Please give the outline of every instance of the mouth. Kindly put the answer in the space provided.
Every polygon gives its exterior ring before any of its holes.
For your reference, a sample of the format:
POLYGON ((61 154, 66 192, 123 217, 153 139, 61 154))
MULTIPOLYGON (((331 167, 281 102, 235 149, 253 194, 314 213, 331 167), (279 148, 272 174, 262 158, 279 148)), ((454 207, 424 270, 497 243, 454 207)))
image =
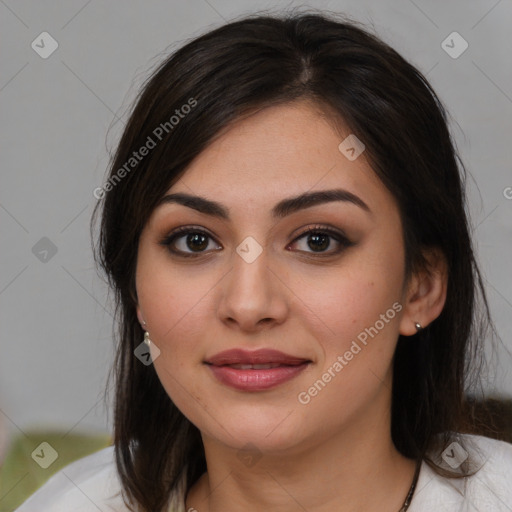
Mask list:
POLYGON ((307 368, 312 361, 308 359, 294 356, 270 349, 262 349, 251 352, 241 349, 234 349, 219 353, 203 362, 210 368, 215 379, 228 386, 243 391, 262 391, 272 388, 290 380, 307 368))
POLYGON ((250 370, 248 369, 259 370, 270 369, 282 366, 293 366, 291 365, 284 365, 279 363, 247 364, 243 364, 239 364, 220 365, 223 366, 228 366, 231 368, 243 370, 250 370))

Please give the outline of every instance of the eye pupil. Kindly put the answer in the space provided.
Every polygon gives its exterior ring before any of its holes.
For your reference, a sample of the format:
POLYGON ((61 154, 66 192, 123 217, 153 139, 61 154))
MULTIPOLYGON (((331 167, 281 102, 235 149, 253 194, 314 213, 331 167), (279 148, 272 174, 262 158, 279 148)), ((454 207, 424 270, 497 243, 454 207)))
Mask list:
POLYGON ((318 234, 312 234, 309 238, 309 242, 313 242, 313 246, 309 243, 308 242, 309 247, 313 250, 324 250, 328 248, 329 246, 329 237, 328 235, 318 234))
POLYGON ((206 236, 202 234, 197 233, 187 235, 187 246, 192 250, 205 250, 208 245, 208 241, 206 236))

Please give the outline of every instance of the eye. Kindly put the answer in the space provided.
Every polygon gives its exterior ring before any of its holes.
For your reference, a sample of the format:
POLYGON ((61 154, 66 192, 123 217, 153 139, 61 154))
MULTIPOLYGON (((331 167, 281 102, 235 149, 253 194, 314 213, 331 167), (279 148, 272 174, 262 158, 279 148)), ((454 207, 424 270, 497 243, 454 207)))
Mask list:
MULTIPOLYGON (((161 240, 160 245, 165 246, 171 253, 180 257, 197 257, 210 251, 222 249, 221 245, 215 244, 212 236, 202 229, 193 227, 180 227, 161 240)), ((298 251, 328 256, 340 253, 346 248, 355 245, 344 234, 325 226, 313 226, 308 228, 291 243, 288 248, 294 245, 303 245, 298 251), (334 244, 335 248, 331 249, 334 244)))
MULTIPOLYGON (((211 242, 213 242, 213 238, 206 232, 200 229, 191 227, 180 227, 163 239, 159 244, 168 248, 171 253, 184 257, 192 257, 197 256, 209 251, 206 250, 211 248, 211 242)), ((217 245, 215 249, 216 250, 222 247, 217 245)))
POLYGON ((314 226, 307 229, 292 242, 289 247, 295 244, 303 245, 298 251, 329 255, 337 254, 341 252, 346 248, 355 245, 344 234, 324 226, 314 226), (328 251, 335 244, 336 249, 328 251), (310 251, 307 250, 309 247, 310 251), (334 239, 334 244, 332 242, 334 239))

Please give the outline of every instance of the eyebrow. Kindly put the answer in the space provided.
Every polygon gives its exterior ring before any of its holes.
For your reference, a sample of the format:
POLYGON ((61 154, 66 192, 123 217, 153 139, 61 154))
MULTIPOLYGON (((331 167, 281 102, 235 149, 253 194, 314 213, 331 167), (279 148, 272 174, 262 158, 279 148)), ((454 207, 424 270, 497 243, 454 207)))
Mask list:
MULTIPOLYGON (((272 218, 283 218, 298 211, 321 204, 337 201, 347 202, 356 205, 368 213, 372 213, 367 204, 360 198, 356 195, 344 189, 334 189, 321 191, 308 192, 295 197, 288 198, 281 201, 274 206, 271 212, 272 218)), ((193 209, 201 213, 227 220, 229 220, 229 209, 217 202, 198 196, 182 193, 172 193, 163 197, 158 206, 163 204, 176 203, 193 209)))

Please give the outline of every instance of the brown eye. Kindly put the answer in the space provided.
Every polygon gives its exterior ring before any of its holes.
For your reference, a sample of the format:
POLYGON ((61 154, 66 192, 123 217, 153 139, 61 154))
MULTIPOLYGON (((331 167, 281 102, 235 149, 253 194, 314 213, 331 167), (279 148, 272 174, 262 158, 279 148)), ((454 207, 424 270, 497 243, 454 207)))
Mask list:
POLYGON ((329 248, 331 244, 331 238, 329 235, 320 233, 318 234, 314 233, 308 235, 308 246, 314 251, 323 251, 329 248))
POLYGON ((331 229, 323 227, 313 227, 309 228, 293 241, 292 245, 296 244, 300 246, 298 251, 309 253, 314 253, 330 255, 339 253, 345 248, 354 245, 347 237, 340 233, 331 229), (329 250, 334 244, 334 249, 329 250))
POLYGON ((159 243, 166 246, 171 253, 185 257, 200 255, 206 252, 208 248, 218 249, 221 247, 213 245, 213 247, 211 247, 213 239, 209 234, 201 230, 185 227, 176 230, 159 243))

